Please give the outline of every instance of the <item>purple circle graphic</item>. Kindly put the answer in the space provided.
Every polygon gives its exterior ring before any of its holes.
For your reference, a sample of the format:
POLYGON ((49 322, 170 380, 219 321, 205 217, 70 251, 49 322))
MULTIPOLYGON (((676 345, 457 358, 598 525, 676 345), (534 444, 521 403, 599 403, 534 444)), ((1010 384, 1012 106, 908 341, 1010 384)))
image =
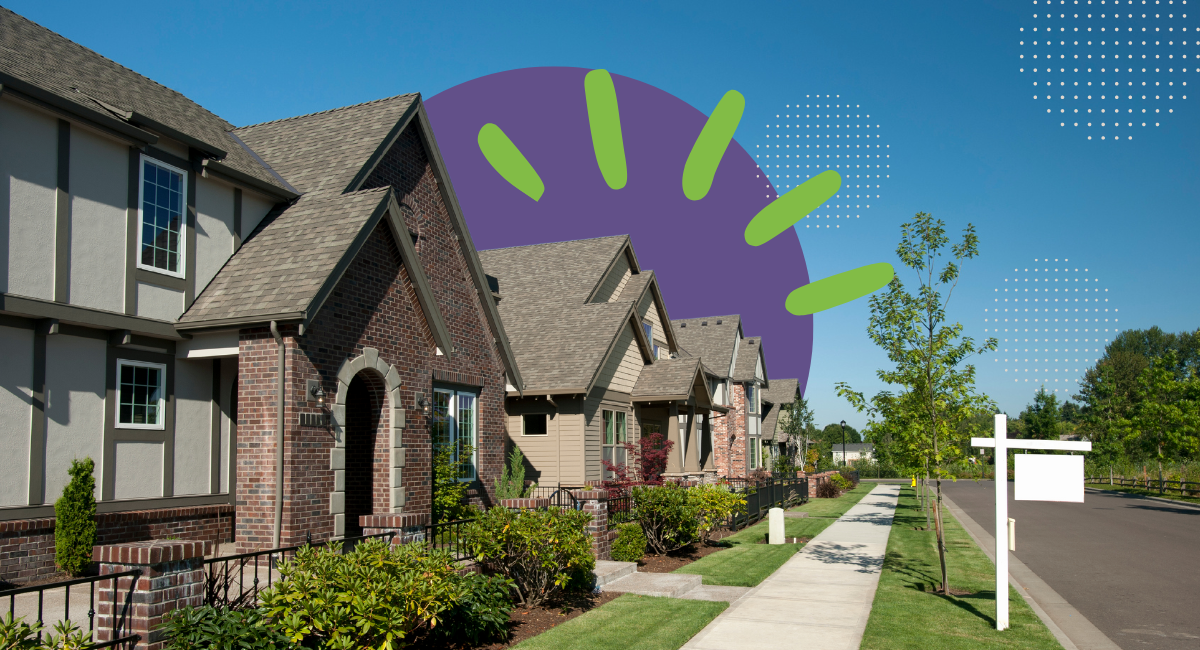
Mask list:
POLYGON ((546 67, 512 70, 474 79, 435 95, 425 104, 476 247, 481 250, 623 234, 630 234, 641 267, 655 272, 672 319, 741 314, 745 336, 762 336, 770 377, 797 377, 802 391, 806 389, 813 343, 813 316, 793 316, 784 309, 788 292, 809 282, 804 253, 793 228, 757 248, 746 244, 742 235, 749 220, 776 196, 752 158, 735 140, 729 144, 707 196, 695 202, 684 196, 681 183, 684 164, 708 117, 669 93, 627 77, 612 74, 619 106, 629 181, 621 190, 609 189, 598 167, 592 145, 584 88, 585 68, 546 67), (476 139, 481 126, 495 122, 521 151, 545 183, 545 194, 536 202, 501 178, 481 153, 476 139))

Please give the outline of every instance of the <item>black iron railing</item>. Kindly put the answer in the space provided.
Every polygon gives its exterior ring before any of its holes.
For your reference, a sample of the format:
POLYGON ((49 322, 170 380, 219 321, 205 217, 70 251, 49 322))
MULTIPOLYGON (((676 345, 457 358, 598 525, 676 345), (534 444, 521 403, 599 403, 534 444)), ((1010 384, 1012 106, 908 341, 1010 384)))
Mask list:
MULTIPOLYGON (((103 629, 107 629, 111 632, 109 640, 96 643, 92 648, 109 648, 127 644, 131 646, 142 638, 131 631, 132 596, 136 580, 143 572, 138 569, 98 576, 93 576, 46 584, 0 591, 0 602, 7 597, 9 601, 8 613, 10 617, 17 618, 17 604, 20 599, 22 611, 31 606, 36 597, 36 623, 48 629, 59 621, 72 622, 71 611, 72 587, 86 586, 88 602, 86 631, 93 639, 103 629), (97 605, 102 604, 97 598, 97 583, 113 580, 109 614, 104 617, 112 622, 107 628, 97 628, 95 624, 97 605), (53 597, 58 589, 63 590, 63 617, 47 619, 46 595, 49 591, 53 597), (130 577, 128 591, 118 588, 122 577, 130 577), (124 594, 118 605, 118 594, 124 594)), ((25 615, 21 615, 27 622, 32 624, 25 615)), ((38 640, 43 635, 39 631, 38 640)))
MULTIPOLYGON (((239 609, 257 606, 261 589, 269 588, 278 577, 278 563, 282 560, 294 557, 297 551, 311 544, 305 544, 208 559, 204 561, 206 579, 205 600, 206 604, 234 609, 239 609)), ((342 553, 348 553, 361 541, 374 538, 384 538, 390 541, 396 533, 387 532, 377 534, 336 539, 310 545, 321 546, 336 542, 342 543, 342 553)))
POLYGON ((1177 493, 1181 496, 1200 496, 1200 482, 1192 482, 1181 480, 1158 479, 1150 476, 1130 478, 1101 476, 1090 476, 1085 479, 1086 483, 1106 484, 1138 488, 1150 491, 1157 490, 1160 494, 1177 493))
POLYGON ((611 529, 620 524, 636 521, 636 517, 633 508, 632 497, 628 495, 623 496, 611 496, 607 499, 608 519, 608 528, 611 529))
POLYGON ((809 501, 808 478, 770 478, 757 481, 739 481, 731 485, 732 489, 746 498, 746 513, 731 518, 729 525, 730 529, 735 530, 751 525, 763 519, 772 507, 786 508, 809 501))
POLYGON ((473 555, 465 543, 463 533, 467 525, 475 521, 475 519, 467 519, 442 522, 425 526, 425 541, 430 548, 445 550, 457 561, 464 561, 473 559, 473 555))

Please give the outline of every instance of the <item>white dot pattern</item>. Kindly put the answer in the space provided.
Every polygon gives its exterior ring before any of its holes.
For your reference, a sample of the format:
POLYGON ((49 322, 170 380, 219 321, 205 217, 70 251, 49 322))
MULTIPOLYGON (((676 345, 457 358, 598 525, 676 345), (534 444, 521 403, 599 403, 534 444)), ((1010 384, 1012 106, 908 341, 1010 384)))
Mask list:
POLYGON ((814 95, 806 95, 804 104, 788 104, 772 123, 766 125, 766 144, 756 145, 755 156, 759 166, 759 177, 767 179, 768 198, 776 198, 823 171, 836 169, 843 178, 841 190, 827 203, 808 215, 805 224, 806 228, 840 229, 840 220, 859 219, 862 212, 870 208, 871 200, 880 198, 881 187, 890 177, 890 145, 881 140, 880 124, 871 121, 871 116, 857 104, 849 104, 838 95, 814 95), (821 224, 820 219, 833 220, 821 224))
POLYGON ((1054 392, 1075 393, 1084 373, 1103 353, 1106 345, 1119 331, 1119 310, 1111 305, 1107 287, 1101 287, 1101 279, 1088 267, 1072 264, 1065 258, 1037 258, 1028 266, 1019 266, 995 288, 993 305, 985 308, 983 316, 985 336, 998 338, 999 344, 993 359, 998 373, 1019 383, 1032 383, 1034 391, 1043 387, 1054 392))
POLYGON ((1032 20, 1020 29, 1020 72, 1031 77, 1034 100, 1052 102, 1045 112, 1060 119, 1060 127, 1083 128, 1088 140, 1132 140, 1135 129, 1161 126, 1161 119, 1173 113, 1177 103, 1187 99, 1188 76, 1200 76, 1200 27, 1186 25, 1186 0, 1033 0, 1032 20))

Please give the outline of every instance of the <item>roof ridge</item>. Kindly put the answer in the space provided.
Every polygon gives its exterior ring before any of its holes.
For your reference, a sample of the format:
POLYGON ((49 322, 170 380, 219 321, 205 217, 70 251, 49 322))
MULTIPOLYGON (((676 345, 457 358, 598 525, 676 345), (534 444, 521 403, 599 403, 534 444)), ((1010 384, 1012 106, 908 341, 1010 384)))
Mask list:
POLYGON ((728 318, 738 318, 740 321, 740 314, 731 314, 729 315, 721 315, 698 317, 686 318, 672 319, 671 323, 690 320, 721 319, 728 318))
MULTIPOLYGON (((32 20, 5 7, 0 6, 0 10, 4 10, 14 16, 42 30, 70 46, 73 46, 93 55, 161 88, 193 104, 218 119, 232 129, 233 125, 219 115, 208 109, 186 95, 101 54, 94 50, 72 40, 32 20)), ((95 101, 95 99, 85 93, 81 93, 86 97, 95 101)))
POLYGON ((516 249, 521 248, 530 248, 538 246, 545 246, 580 242, 595 241, 606 239, 629 238, 628 234, 615 235, 578 239, 565 240, 553 242, 543 242, 539 243, 505 247, 487 249, 478 251, 481 253, 516 249))
POLYGON ((288 117, 237 127, 233 131, 261 126, 275 124, 305 118, 328 114, 335 112, 393 100, 403 97, 419 95, 419 92, 405 93, 345 106, 337 107, 311 113, 288 117))

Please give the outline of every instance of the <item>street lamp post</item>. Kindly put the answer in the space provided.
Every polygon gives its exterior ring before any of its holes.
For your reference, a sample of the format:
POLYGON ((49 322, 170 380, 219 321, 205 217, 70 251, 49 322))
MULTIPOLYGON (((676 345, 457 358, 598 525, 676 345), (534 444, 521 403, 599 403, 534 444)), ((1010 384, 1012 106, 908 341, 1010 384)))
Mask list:
POLYGON ((843 466, 847 465, 846 447, 845 438, 845 429, 846 423, 843 419, 840 423, 842 432, 843 466))

